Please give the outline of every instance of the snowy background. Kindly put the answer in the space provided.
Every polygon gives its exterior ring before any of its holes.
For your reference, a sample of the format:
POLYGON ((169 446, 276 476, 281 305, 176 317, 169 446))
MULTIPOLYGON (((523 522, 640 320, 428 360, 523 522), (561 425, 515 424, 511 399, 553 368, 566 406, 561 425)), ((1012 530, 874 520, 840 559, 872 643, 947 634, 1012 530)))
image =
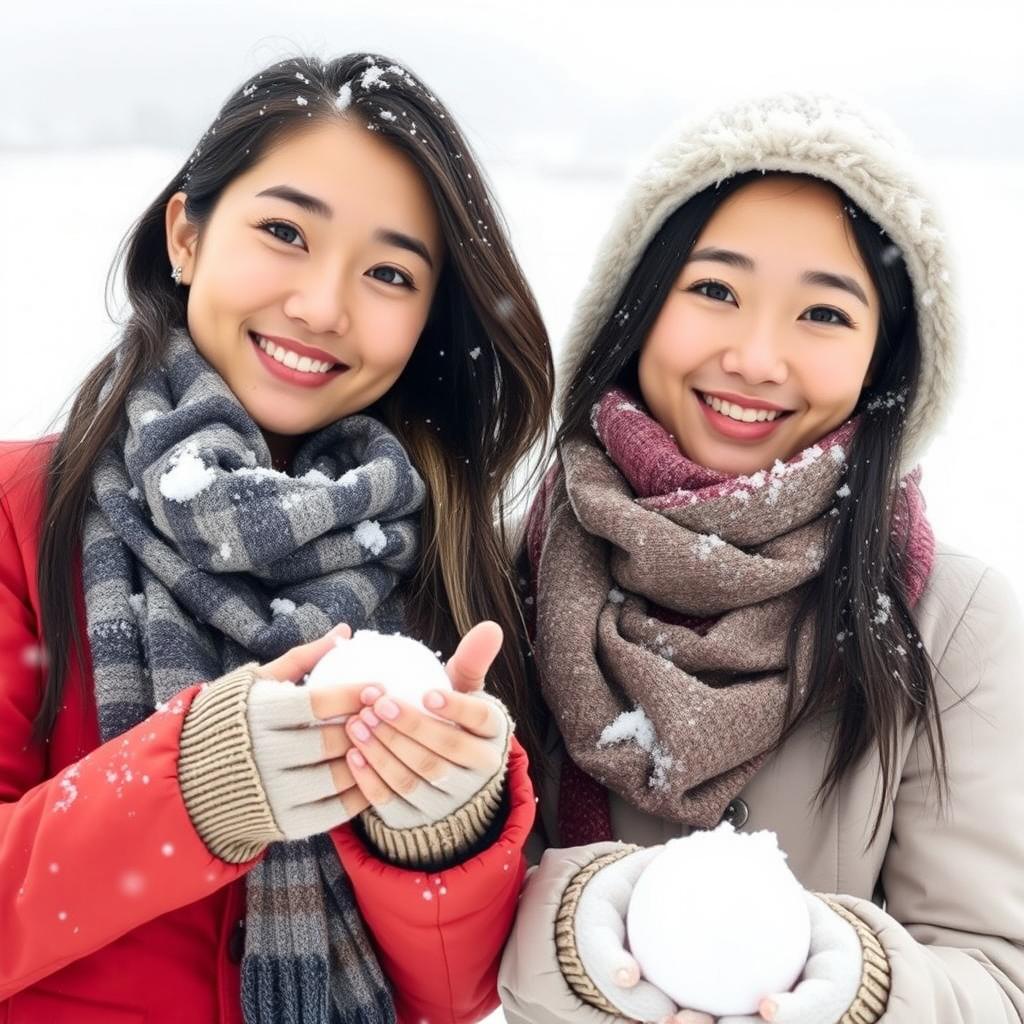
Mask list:
POLYGON ((51 2, 4 9, 0 71, 0 187, 4 196, 0 275, 4 325, 0 339, 0 438, 35 436, 55 420, 83 373, 110 343, 114 330, 103 303, 108 262, 124 232, 189 153, 226 96, 260 66, 302 48, 326 57, 351 50, 377 50, 406 62, 453 108, 486 166, 557 348, 579 289, 628 173, 671 121, 717 98, 778 88, 841 90, 887 111, 920 153, 951 232, 960 285, 966 358, 962 391, 952 419, 925 463, 924 487, 938 536, 1001 566, 1024 594, 1024 478, 1019 431, 1024 368, 1024 318, 1016 312, 1024 215, 1024 7, 1016 0, 965 3, 860 0, 857 5, 779 2, 655 3, 473 2, 391 0, 374 8, 346 1, 226 2, 51 2))

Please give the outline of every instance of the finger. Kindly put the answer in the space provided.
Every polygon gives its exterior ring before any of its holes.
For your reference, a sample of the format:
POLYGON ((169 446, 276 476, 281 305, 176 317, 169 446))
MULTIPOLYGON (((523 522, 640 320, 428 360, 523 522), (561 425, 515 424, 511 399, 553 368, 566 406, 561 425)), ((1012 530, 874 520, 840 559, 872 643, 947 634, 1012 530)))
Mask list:
POLYGON ((382 692, 380 688, 362 683, 335 685, 311 688, 309 692, 311 710, 317 719, 323 720, 352 715, 365 706, 364 696, 371 691, 378 695, 382 692))
POLYGON ((366 810, 369 805, 369 801, 357 786, 353 786, 338 795, 349 820, 366 810))
POLYGON ((345 757, 341 757, 329 762, 329 766, 335 790, 340 796, 356 787, 356 782, 353 773, 345 757))
POLYGON ((759 1006, 760 1015, 764 1020, 782 1024, 813 1019, 815 1009, 833 1002, 835 995, 835 983, 823 979, 802 980, 793 991, 775 994, 762 1000, 759 1006))
POLYGON ((479 698, 467 693, 460 693, 452 691, 432 690, 424 695, 422 704, 434 714, 467 730, 475 735, 492 740, 505 731, 505 724, 502 720, 502 711, 491 701, 479 698))
POLYGON ((339 640, 351 638, 351 629, 346 623, 340 623, 318 640, 292 648, 286 654, 262 667, 259 674, 263 677, 275 679, 279 681, 300 681, 334 645, 339 640))
POLYGON ((674 1017, 675 1024, 715 1024, 715 1018, 710 1014, 699 1011, 688 1009, 682 1009, 674 1017))
POLYGON ((445 667, 454 688, 461 692, 470 692, 482 689, 486 675, 500 650, 503 640, 502 628, 496 622, 484 621, 476 625, 465 634, 445 667))
POLYGON ((388 790, 390 795, 398 797, 413 807, 423 809, 437 804, 438 800, 444 800, 444 795, 433 787, 430 781, 418 775, 397 757, 383 744, 374 738, 373 733, 360 718, 355 718, 346 726, 358 752, 362 754, 369 766, 388 790))
POLYGON ((488 741, 433 717, 400 701, 386 696, 376 702, 372 710, 381 719, 397 730, 446 760, 461 767, 483 770, 489 766, 489 760, 499 756, 488 741))
POLYGON ((390 790, 367 760, 363 752, 354 746, 346 756, 346 761, 356 786, 361 794, 365 797, 368 806, 380 808, 395 798, 395 794, 390 790))
POLYGON ((432 784, 437 784, 458 767, 403 733, 398 731, 377 716, 372 709, 367 708, 360 713, 359 719, 375 739, 414 774, 432 784))
POLYGON ((344 757, 351 748, 351 741, 343 725, 326 725, 320 728, 321 738, 322 760, 331 761, 344 757))
POLYGON ((613 977, 615 984, 622 988, 634 988, 640 980, 641 974, 639 965, 632 956, 624 952, 621 964, 614 970, 613 977))

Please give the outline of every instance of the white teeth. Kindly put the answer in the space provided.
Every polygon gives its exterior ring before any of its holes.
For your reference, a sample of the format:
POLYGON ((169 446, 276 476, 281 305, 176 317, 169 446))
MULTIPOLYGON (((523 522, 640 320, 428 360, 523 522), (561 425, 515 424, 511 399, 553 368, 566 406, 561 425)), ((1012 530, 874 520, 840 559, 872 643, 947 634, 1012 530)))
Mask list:
POLYGON ((714 396, 702 393, 703 401, 717 412, 734 420, 742 422, 760 422, 773 421, 781 415, 780 411, 772 410, 745 408, 739 405, 722 400, 714 396))
POLYGON ((306 356, 300 356, 296 353, 272 342, 258 335, 254 335, 257 339, 260 348, 276 361, 301 372, 320 374, 328 372, 334 364, 312 359, 306 356))

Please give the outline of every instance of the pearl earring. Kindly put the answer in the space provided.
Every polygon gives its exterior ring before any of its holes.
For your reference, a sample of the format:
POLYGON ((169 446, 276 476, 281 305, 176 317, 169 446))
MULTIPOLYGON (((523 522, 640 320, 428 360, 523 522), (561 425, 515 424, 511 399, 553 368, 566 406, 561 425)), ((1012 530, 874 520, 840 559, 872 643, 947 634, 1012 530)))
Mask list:
POLYGON ((180 265, 173 267, 171 277, 175 284, 179 286, 181 285, 183 269, 180 265))

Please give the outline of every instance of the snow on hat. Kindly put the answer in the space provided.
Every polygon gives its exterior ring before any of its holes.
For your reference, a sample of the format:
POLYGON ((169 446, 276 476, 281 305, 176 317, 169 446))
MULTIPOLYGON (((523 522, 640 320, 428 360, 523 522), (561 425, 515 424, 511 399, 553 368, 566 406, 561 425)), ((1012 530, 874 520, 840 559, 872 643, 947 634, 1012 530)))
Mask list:
POLYGON ((752 170, 804 173, 833 183, 881 226, 902 252, 914 290, 922 358, 918 393, 907 413, 903 461, 904 472, 918 462, 952 405, 959 356, 953 298, 944 236, 934 207, 910 171, 907 146, 874 115, 869 119, 852 104, 834 97, 787 94, 735 104, 678 127, 660 147, 630 187, 600 247, 589 278, 575 308, 560 364, 561 388, 565 388, 603 323, 610 317, 621 292, 648 245, 670 215, 694 195, 733 176, 752 170))

